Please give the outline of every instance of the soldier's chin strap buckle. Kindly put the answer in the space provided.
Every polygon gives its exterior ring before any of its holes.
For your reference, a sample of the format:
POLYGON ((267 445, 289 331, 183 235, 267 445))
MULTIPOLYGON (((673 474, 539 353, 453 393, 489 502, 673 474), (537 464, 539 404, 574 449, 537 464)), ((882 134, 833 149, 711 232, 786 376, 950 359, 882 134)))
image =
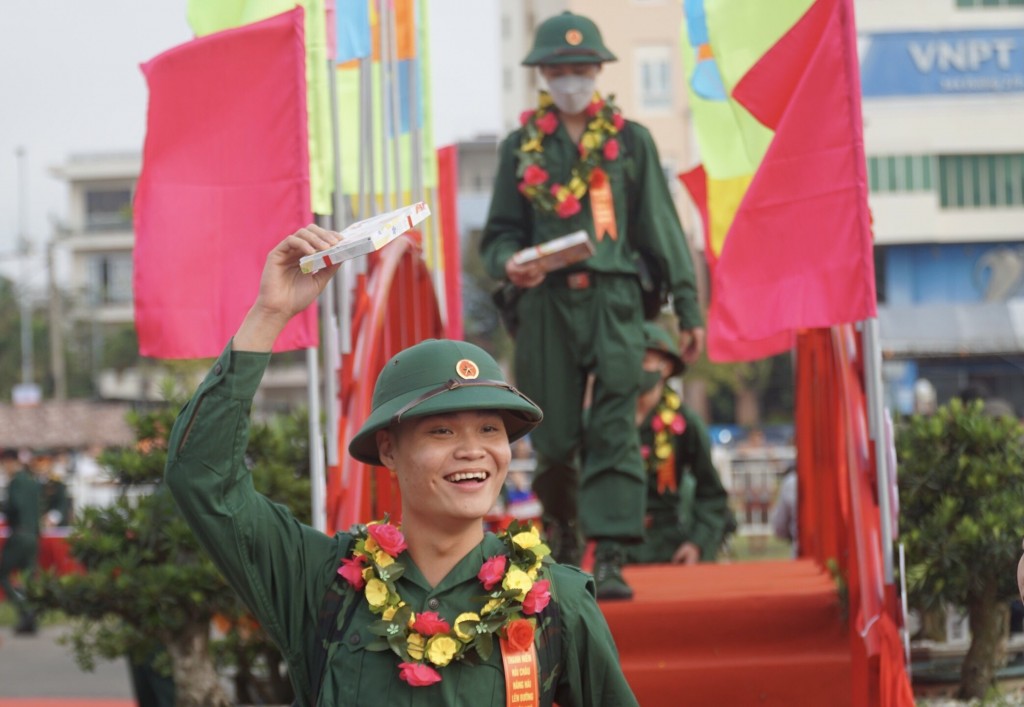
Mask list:
POLYGON ((391 418, 390 424, 397 424, 401 422, 403 415, 424 402, 439 395, 462 388, 473 387, 492 387, 506 390, 518 396, 531 404, 536 405, 528 397, 513 386, 503 381, 486 379, 468 380, 459 380, 452 378, 440 386, 425 393, 407 403, 394 413, 391 418))

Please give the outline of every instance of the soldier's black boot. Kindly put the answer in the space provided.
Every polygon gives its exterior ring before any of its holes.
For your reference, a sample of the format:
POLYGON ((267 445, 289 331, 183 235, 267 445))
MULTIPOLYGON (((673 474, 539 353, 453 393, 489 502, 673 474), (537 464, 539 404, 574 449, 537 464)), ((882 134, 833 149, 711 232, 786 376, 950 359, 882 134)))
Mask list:
POLYGON ((618 542, 602 540, 598 542, 595 550, 594 573, 597 600, 627 600, 633 598, 633 590, 625 581, 622 575, 622 569, 625 563, 626 555, 625 548, 618 542))

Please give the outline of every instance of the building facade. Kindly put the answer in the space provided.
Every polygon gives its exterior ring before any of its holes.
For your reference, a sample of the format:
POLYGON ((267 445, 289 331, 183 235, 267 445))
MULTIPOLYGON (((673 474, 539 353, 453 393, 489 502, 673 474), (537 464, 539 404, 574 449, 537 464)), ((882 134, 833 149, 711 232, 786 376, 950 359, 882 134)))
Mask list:
POLYGON ((856 0, 862 84, 865 146, 876 244, 876 271, 887 388, 890 406, 906 414, 914 409, 914 383, 925 379, 933 385, 939 403, 965 392, 1008 399, 1020 414, 1024 409, 1024 133, 1019 127, 1024 121, 1024 0, 856 0))

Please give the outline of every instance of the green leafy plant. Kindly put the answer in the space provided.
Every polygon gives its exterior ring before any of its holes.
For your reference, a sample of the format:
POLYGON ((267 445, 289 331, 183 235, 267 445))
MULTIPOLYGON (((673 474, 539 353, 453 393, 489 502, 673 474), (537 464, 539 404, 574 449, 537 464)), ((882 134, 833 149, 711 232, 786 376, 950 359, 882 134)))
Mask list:
POLYGON ((1008 616, 1008 602, 1016 596, 1015 572, 1024 520, 1024 428, 1015 418, 985 416, 980 400, 967 406, 955 399, 931 416, 914 416, 897 433, 900 497, 900 529, 908 560, 906 577, 910 602, 924 612, 948 603, 967 610, 972 641, 961 668, 960 698, 983 698, 992 684, 1002 656, 1008 616))
MULTIPOLYGON (((69 540, 71 553, 84 571, 66 575, 42 574, 31 584, 31 596, 40 607, 60 610, 74 619, 67 641, 82 669, 90 669, 98 659, 118 659, 124 656, 173 675, 178 705, 230 705, 218 675, 231 666, 235 676, 237 698, 244 703, 290 702, 293 697, 279 654, 199 546, 162 482, 168 436, 179 405, 170 405, 128 415, 138 441, 131 447, 108 450, 100 459, 120 485, 121 495, 109 506, 83 509, 79 514, 69 540), (211 622, 215 622, 226 638, 211 644, 211 622)), ((288 504, 301 519, 310 517, 306 418, 304 414, 271 419, 267 424, 255 425, 248 454, 257 488, 274 500, 288 504)))

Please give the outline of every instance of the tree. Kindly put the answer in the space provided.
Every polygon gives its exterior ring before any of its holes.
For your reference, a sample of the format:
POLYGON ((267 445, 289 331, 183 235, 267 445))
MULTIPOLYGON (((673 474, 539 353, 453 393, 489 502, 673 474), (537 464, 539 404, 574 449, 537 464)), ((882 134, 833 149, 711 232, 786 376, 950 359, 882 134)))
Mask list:
MULTIPOLYGON (((218 667, 235 666, 236 696, 247 702, 290 702, 293 697, 279 652, 251 618, 201 548, 162 483, 167 439, 179 406, 169 405, 128 415, 138 440, 134 447, 107 451, 101 458, 122 488, 122 495, 109 507, 84 509, 77 520, 69 540, 72 556, 84 567, 84 573, 61 576, 42 575, 31 585, 32 598, 43 607, 57 608, 78 620, 70 637, 78 663, 87 670, 97 658, 114 659, 127 655, 141 664, 166 649, 179 705, 230 705, 219 680, 218 667), (211 622, 215 620, 227 631, 227 641, 220 651, 210 644, 211 622)), ((309 518, 308 444, 304 413, 255 425, 249 451, 255 486, 274 500, 289 504, 299 517, 309 518)))
POLYGON ((900 498, 900 529, 908 560, 906 578, 910 599, 915 608, 927 611, 948 603, 967 609, 972 640, 961 669, 960 698, 982 698, 994 682, 995 672, 1002 658, 1003 638, 1006 632, 1009 601, 1016 596, 1015 568, 1019 554, 1020 533, 1024 523, 1024 428, 1015 418, 985 416, 981 401, 966 405, 956 398, 931 416, 914 416, 897 434, 900 498))

